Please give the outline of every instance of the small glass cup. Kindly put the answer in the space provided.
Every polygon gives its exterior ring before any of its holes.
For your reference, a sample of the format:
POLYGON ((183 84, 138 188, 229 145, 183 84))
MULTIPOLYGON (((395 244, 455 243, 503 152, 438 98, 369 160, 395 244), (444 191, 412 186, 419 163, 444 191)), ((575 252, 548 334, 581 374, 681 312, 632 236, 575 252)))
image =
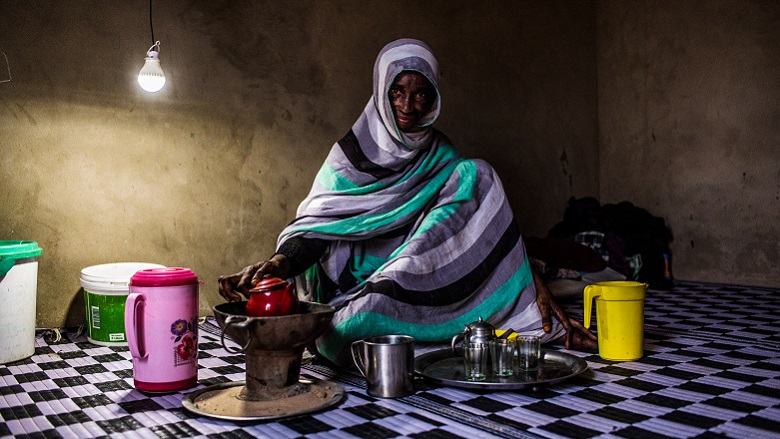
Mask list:
POLYGON ((487 359, 489 355, 489 349, 488 345, 480 343, 464 343, 463 348, 464 368, 466 381, 483 381, 486 379, 487 359))
POLYGON ((509 376, 513 374, 514 370, 516 344, 514 340, 502 339, 495 339, 490 342, 491 351, 492 371, 495 376, 509 376))
POLYGON ((525 335, 518 335, 516 339, 518 358, 518 369, 521 371, 536 370, 538 366, 538 361, 541 354, 541 340, 539 336, 525 335))

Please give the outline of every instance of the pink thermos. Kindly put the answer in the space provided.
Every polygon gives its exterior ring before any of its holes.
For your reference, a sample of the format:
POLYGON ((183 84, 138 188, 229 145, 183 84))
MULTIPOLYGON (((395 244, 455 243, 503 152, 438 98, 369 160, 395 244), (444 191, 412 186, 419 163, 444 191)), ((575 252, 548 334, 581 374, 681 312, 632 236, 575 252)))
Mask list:
POLYGON ((136 272, 131 278, 125 308, 125 329, 132 358, 134 385, 138 390, 150 392, 167 392, 190 388, 197 384, 198 362, 198 301, 199 283, 197 275, 187 268, 171 267, 146 269, 136 272))

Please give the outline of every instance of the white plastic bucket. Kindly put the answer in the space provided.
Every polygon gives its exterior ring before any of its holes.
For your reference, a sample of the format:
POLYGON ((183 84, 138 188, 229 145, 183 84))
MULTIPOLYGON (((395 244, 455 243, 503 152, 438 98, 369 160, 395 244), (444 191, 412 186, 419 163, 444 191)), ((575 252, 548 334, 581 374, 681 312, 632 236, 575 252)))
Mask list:
POLYGON ((159 264, 135 262, 123 262, 97 265, 84 268, 81 272, 80 280, 84 291, 87 331, 87 338, 91 343, 104 346, 127 346, 127 339, 125 330, 124 319, 125 302, 129 293, 129 283, 131 278, 137 271, 152 268, 165 268, 159 264))
POLYGON ((35 241, 5 240, 0 240, 0 305, 0 352, 0 364, 8 363, 29 357, 35 353, 35 336, 38 257, 42 254, 42 250, 35 241))

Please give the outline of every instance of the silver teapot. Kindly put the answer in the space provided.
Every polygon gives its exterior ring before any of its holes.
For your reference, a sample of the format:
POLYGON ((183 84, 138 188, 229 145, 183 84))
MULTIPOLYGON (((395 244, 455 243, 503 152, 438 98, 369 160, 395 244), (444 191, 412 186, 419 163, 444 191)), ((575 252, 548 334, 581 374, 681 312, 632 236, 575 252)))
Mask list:
POLYGON ((483 320, 481 316, 477 321, 465 326, 463 330, 452 338, 451 347, 453 354, 458 355, 462 355, 462 349, 458 342, 469 343, 478 343, 489 344, 491 341, 496 339, 495 328, 493 325, 483 320))

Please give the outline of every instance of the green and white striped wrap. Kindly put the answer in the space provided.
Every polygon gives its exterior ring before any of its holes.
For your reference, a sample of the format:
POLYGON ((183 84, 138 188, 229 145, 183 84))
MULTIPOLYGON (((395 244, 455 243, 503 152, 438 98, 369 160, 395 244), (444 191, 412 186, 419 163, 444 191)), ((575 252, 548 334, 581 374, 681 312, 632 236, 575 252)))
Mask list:
MULTIPOLYGON (((479 317, 498 325, 509 325, 518 332, 542 334, 534 286, 523 243, 502 186, 493 168, 484 161, 461 159, 446 136, 431 127, 440 112, 441 98, 437 63, 429 47, 421 41, 405 39, 391 43, 381 50, 374 67, 374 95, 348 134, 333 146, 306 199, 300 204, 296 217, 279 237, 279 244, 293 237, 328 239, 332 243, 320 261, 295 280, 299 292, 311 299, 337 307, 330 329, 317 341, 319 352, 340 365, 350 361, 346 349, 352 341, 379 334, 407 334, 419 341, 446 341, 479 317), (406 69, 423 73, 440 93, 422 125, 406 133, 397 130, 387 94, 395 76, 406 69)), ((560 335, 558 322, 548 338, 560 335)))

